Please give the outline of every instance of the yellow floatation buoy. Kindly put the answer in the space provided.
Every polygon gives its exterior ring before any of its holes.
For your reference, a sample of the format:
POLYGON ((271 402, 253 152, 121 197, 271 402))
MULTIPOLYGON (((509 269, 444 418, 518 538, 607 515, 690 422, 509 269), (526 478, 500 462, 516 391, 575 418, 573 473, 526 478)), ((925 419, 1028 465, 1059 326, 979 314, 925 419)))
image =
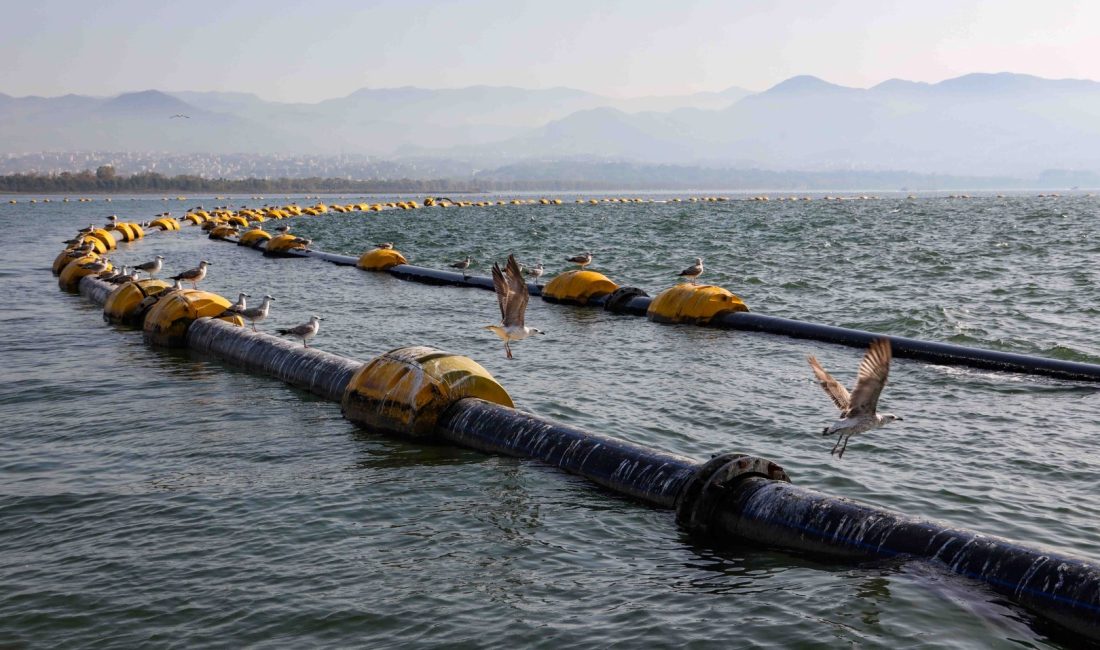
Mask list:
POLYGON ((143 319, 146 312, 156 301, 158 296, 171 286, 166 282, 158 279, 143 279, 125 283, 114 290, 107 298, 104 305, 104 318, 108 323, 132 325, 138 324, 143 319))
POLYGON ((573 270, 561 274, 554 278, 542 288, 542 298, 547 301, 567 304, 586 305, 591 299, 610 294, 620 287, 602 274, 594 271, 584 270, 573 270))
MULTIPOLYGON (((220 295, 198 290, 165 291, 149 310, 144 320, 143 335, 146 342, 167 347, 185 347, 187 330, 193 321, 202 317, 220 317, 230 305, 229 301, 220 295)), ((240 316, 227 316, 219 319, 241 326, 245 325, 240 316)))
POLYGON ((711 285, 695 285, 688 283, 681 283, 664 291, 652 300, 647 311, 647 318, 652 321, 662 323, 686 323, 706 325, 715 317, 728 312, 746 312, 750 310, 741 299, 724 288, 711 285))
POLYGON ((371 429, 413 436, 427 436, 433 433, 440 416, 449 406, 460 399, 474 397, 509 407, 514 406, 509 394, 481 365, 466 357, 451 354, 428 347, 416 346, 396 349, 381 355, 362 367, 350 380, 342 400, 342 412, 346 418, 371 429))
POLYGON ((360 257, 356 265, 359 269, 370 271, 384 271, 395 266, 408 263, 402 254, 396 250, 392 249, 373 249, 363 253, 360 257))

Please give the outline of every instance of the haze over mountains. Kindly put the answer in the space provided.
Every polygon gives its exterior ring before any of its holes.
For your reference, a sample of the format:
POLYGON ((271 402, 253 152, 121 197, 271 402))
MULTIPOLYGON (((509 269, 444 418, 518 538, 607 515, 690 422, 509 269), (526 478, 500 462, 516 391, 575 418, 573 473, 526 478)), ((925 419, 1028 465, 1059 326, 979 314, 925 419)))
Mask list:
POLYGON ((619 99, 567 88, 535 90, 484 86, 438 90, 415 88, 363 89, 341 98, 298 104, 270 102, 244 93, 145 91, 104 98, 70 95, 52 98, 0 96, 0 153, 47 151, 161 151, 165 152, 366 154, 394 158, 409 156, 459 158, 483 165, 503 165, 525 160, 590 159, 780 170, 896 170, 942 174, 1034 177, 1048 168, 1100 172, 1100 83, 1082 80, 1048 80, 1023 74, 971 74, 933 84, 891 80, 867 89, 843 87, 809 76, 794 77, 756 95, 740 88, 684 96, 619 99))

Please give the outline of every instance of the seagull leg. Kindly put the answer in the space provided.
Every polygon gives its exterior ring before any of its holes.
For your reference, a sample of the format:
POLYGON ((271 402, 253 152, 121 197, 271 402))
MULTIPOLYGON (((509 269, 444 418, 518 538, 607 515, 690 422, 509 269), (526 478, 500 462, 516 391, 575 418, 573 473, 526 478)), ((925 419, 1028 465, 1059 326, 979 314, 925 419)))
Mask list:
POLYGON ((506 354, 508 359, 513 359, 512 351, 511 351, 509 343, 506 341, 504 345, 505 345, 506 354))
POLYGON ((848 442, 850 438, 850 433, 849 435, 844 437, 844 443, 838 455, 838 458, 842 458, 847 446, 848 442))
POLYGON ((259 331, 257 330, 255 325, 255 321, 252 321, 251 325, 254 332, 255 332, 259 331))
POLYGON ((841 434, 834 445, 834 447, 831 452, 831 455, 835 455, 839 446, 840 446, 841 440, 845 437, 841 434))

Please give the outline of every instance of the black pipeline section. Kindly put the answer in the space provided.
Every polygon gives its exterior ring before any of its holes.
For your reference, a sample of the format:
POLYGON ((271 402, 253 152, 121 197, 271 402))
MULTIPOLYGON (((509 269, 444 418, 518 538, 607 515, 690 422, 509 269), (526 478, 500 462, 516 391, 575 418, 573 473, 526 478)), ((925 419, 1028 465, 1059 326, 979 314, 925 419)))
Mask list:
POLYGON ((698 470, 698 463, 689 458, 656 450, 609 436, 600 435, 546 420, 482 400, 469 398, 458 401, 443 414, 437 425, 437 435, 459 445, 485 452, 537 459, 573 474, 582 476, 597 484, 655 506, 673 508, 684 486, 698 470))
POLYGON ((312 348, 304 348, 301 343, 256 332, 216 319, 198 319, 190 325, 187 331, 187 347, 216 357, 231 364, 253 371, 267 374, 327 399, 339 402, 350 379, 362 366, 361 362, 312 348))
POLYGON ((782 482, 751 477, 714 497, 712 528, 720 533, 766 545, 804 551, 818 556, 854 560, 903 556, 924 559, 962 576, 985 583, 992 590, 1084 637, 1100 641, 1100 567, 1068 555, 1030 548, 1002 538, 988 536, 936 522, 908 517, 891 511, 833 497, 782 482))

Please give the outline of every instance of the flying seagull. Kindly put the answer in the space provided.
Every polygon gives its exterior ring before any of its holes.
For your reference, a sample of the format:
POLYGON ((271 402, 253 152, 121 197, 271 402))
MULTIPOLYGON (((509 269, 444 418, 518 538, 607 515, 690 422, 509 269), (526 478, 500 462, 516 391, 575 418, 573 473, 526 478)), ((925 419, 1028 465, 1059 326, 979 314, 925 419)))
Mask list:
POLYGON ((308 340, 312 338, 318 333, 319 327, 319 321, 324 319, 313 314, 307 323, 290 328, 276 330, 278 334, 294 336, 302 339, 304 347, 308 348, 308 340))
POLYGON ((823 429, 822 436, 839 435, 831 453, 835 455, 840 447, 838 457, 842 457, 851 436, 884 426, 890 422, 903 419, 892 414, 876 412, 877 403, 881 392, 887 381, 892 354, 890 340, 883 338, 873 341, 861 361, 855 385, 851 393, 823 369, 815 357, 811 355, 807 359, 819 383, 840 411, 840 419, 823 429))
POLYGON ((702 258, 696 258, 695 263, 691 266, 683 270, 677 275, 688 278, 691 282, 691 284, 695 284, 698 277, 703 273, 704 269, 702 258))
POLYGON ((202 260, 198 267, 187 270, 175 276, 171 276, 171 279, 191 282, 196 290, 198 282, 204 279, 207 273, 207 267, 211 265, 208 261, 202 260))
POLYGON ((584 253, 576 255, 567 259, 567 261, 578 264, 582 270, 593 261, 592 255, 589 251, 584 253))
POLYGON ((525 326, 525 312, 529 298, 528 288, 518 263, 510 253, 504 272, 496 262, 492 268, 492 276, 502 316, 501 325, 489 325, 484 328, 492 331, 503 340, 508 360, 513 358, 509 342, 524 339, 534 334, 545 334, 541 330, 525 326))
POLYGON ((182 113, 178 113, 173 115, 172 116, 171 114, 170 119, 182 118, 187 119, 191 119, 189 115, 181 114, 182 113))

